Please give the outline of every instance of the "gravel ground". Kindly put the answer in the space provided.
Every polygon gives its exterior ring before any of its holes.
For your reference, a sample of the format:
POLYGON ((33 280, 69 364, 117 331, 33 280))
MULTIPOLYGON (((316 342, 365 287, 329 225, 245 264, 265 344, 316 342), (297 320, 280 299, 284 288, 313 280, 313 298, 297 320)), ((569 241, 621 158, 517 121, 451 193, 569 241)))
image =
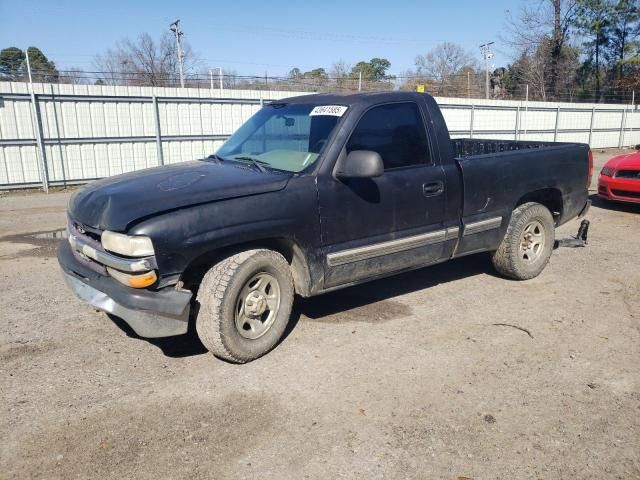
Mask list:
MULTIPOLYGON (((267 356, 243 367, 224 363, 207 354, 193 334, 175 339, 150 341, 137 338, 121 323, 81 303, 64 287, 55 258, 56 239, 36 239, 32 233, 64 228, 67 191, 48 194, 0 194, 0 401, 0 478, 206 478, 315 479, 346 478, 389 479, 640 478, 640 316, 639 207, 595 203, 589 215, 592 225, 588 248, 556 250, 544 274, 526 283, 497 278, 483 254, 296 303, 295 328, 282 344, 267 356)), ((557 230, 560 239, 576 232, 577 220, 557 230)), ((596 166, 617 152, 598 153, 596 166)))

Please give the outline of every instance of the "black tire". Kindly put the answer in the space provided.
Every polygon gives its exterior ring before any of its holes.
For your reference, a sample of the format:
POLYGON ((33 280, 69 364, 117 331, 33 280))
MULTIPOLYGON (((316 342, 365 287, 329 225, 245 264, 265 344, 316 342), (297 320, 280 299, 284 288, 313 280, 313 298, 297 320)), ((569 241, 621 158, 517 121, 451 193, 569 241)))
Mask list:
POLYGON ((256 249, 242 252, 229 257, 216 264, 205 274, 199 288, 197 298, 199 309, 196 320, 196 329, 201 342, 213 355, 234 363, 245 363, 260 357, 274 348, 282 337, 289 321, 294 295, 293 281, 289 265, 283 256, 276 252, 264 249, 256 249), (241 293, 248 290, 250 281, 257 276, 265 274, 276 280, 279 291, 279 305, 276 309, 267 331, 257 338, 247 338, 243 336, 251 331, 241 333, 236 323, 239 307, 244 313, 245 305, 244 300, 239 297, 241 293))
POLYGON ((551 212, 544 206, 533 201, 519 206, 513 212, 505 235, 499 247, 492 255, 492 262, 496 270, 501 274, 507 277, 518 280, 525 280, 533 278, 539 275, 547 264, 551 255, 555 239, 555 225, 551 212), (544 236, 542 241, 538 242, 539 248, 535 251, 520 247, 527 242, 531 242, 530 237, 540 230, 544 236), (528 228, 532 233, 524 231, 528 228))

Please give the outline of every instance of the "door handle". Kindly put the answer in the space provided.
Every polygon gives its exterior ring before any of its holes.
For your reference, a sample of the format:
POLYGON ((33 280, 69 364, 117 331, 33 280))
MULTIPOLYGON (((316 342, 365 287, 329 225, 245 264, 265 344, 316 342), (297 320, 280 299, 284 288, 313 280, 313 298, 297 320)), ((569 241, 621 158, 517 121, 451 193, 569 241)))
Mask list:
POLYGON ((428 197, 431 196, 435 196, 441 194, 444 190, 444 185, 442 181, 438 181, 436 182, 426 183, 422 185, 422 190, 424 195, 428 197))

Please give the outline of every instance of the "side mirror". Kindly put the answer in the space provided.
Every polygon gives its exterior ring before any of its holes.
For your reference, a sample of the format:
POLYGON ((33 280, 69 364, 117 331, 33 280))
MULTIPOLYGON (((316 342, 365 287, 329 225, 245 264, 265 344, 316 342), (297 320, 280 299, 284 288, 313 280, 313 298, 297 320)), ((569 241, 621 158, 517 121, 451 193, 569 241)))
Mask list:
POLYGON ((371 178, 383 176, 384 168, 382 157, 376 152, 363 150, 354 150, 347 155, 342 157, 336 169, 336 176, 339 178, 371 178))

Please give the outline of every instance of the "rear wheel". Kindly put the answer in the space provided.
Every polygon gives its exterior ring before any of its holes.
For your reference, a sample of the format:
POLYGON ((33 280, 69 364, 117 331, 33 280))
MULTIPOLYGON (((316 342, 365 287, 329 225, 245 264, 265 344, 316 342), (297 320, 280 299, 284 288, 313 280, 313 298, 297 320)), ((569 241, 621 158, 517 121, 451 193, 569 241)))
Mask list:
POLYGON ((544 206, 535 202, 530 202, 517 207, 513 212, 506 234, 499 247, 492 255, 492 262, 498 272, 510 278, 521 280, 531 279, 540 274, 547 264, 551 255, 555 238, 555 230, 554 221, 550 211, 544 206))
POLYGON ((208 350, 216 356, 235 363, 245 363, 264 355, 276 345, 284 333, 289 320, 294 296, 293 282, 289 266, 284 257, 274 251, 261 249, 247 251, 228 257, 212 267, 204 276, 199 289, 197 299, 200 305, 196 322, 196 328, 199 338, 208 350))

